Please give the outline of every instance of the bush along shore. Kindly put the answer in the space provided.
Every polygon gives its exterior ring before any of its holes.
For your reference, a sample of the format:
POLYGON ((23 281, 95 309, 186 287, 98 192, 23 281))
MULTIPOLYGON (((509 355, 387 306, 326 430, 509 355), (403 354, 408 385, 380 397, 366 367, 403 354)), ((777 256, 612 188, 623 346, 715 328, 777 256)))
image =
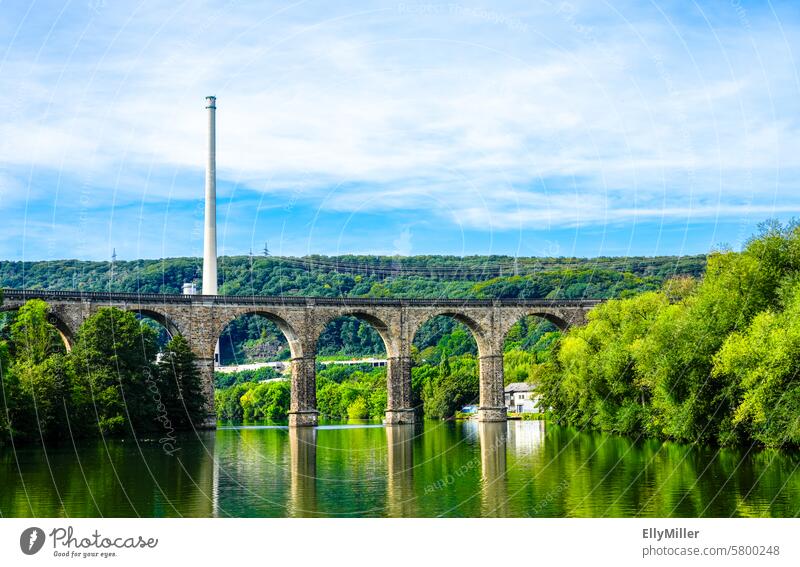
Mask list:
POLYGON ((552 418, 560 423, 634 436, 649 436, 686 442, 709 442, 722 445, 757 444, 774 447, 800 445, 800 288, 800 229, 796 223, 767 222, 740 253, 721 251, 710 255, 704 278, 679 277, 667 281, 661 289, 607 302, 590 312, 588 325, 570 330, 555 344, 549 360, 538 367, 534 379, 546 405, 552 407, 552 418))

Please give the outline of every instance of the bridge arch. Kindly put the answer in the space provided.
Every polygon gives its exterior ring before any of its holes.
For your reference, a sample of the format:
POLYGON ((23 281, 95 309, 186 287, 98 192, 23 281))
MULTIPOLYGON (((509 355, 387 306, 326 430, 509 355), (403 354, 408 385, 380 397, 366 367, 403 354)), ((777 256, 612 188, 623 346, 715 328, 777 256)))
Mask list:
POLYGON ((292 359, 301 358, 307 355, 308 345, 304 343, 302 333, 296 327, 285 318, 276 313, 269 310, 259 309, 254 309, 238 310, 233 313, 229 313, 223 318, 219 320, 213 333, 214 346, 232 322, 240 318, 246 316, 258 316, 274 323, 286 339, 289 347, 292 359))
POLYGON ((317 394, 318 409, 323 416, 337 418, 372 418, 383 417, 374 414, 375 409, 369 400, 373 393, 382 389, 385 383, 388 408, 392 394, 395 381, 402 378, 398 372, 393 372, 397 367, 399 341, 395 337, 391 327, 380 315, 363 310, 354 309, 327 313, 317 320, 313 332, 316 338, 315 351, 318 356, 337 355, 338 362, 323 361, 319 371, 314 377, 317 394), (345 407, 338 395, 331 395, 329 388, 335 388, 325 378, 340 382, 345 376, 350 377, 355 370, 366 372, 362 377, 369 385, 369 395, 360 391, 355 398, 347 400, 349 405, 345 407), (368 370, 358 364, 358 359, 371 358, 368 370))
POLYGON ((557 342, 562 329, 553 322, 551 318, 532 313, 523 315, 512 324, 503 327, 502 344, 502 353, 504 389, 504 402, 508 411, 520 413, 529 412, 541 412, 538 395, 534 393, 531 386, 535 384, 541 365, 549 359, 552 346, 557 342))
POLYGON ((426 387, 414 392, 413 404, 421 409, 429 416, 446 418, 451 416, 465 406, 476 404, 481 400, 482 383, 488 375, 483 370, 483 361, 490 351, 490 345, 486 338, 485 327, 475 318, 463 313, 446 310, 437 310, 429 313, 414 325, 413 332, 409 330, 409 337, 413 346, 417 349, 413 358, 420 364, 436 367, 446 363, 445 383, 440 383, 434 377, 439 376, 441 369, 432 374, 424 371, 418 379, 433 380, 434 395, 432 399, 425 396, 426 387), (434 405, 430 408, 426 404, 434 400, 434 405), (447 397, 439 397, 444 391, 448 393, 447 397), (437 393, 437 388, 445 388, 437 393))
POLYGON ((569 323, 560 316, 556 314, 548 312, 532 311, 525 316, 532 316, 547 320, 554 325, 561 331, 565 331, 570 327, 569 323))
POLYGON ((327 327, 336 320, 345 317, 353 317, 361 321, 368 323, 377 333, 381 338, 388 358, 399 356, 399 337, 394 334, 392 328, 391 324, 378 315, 364 310, 353 309, 329 314, 319 320, 317 327, 314 332, 316 336, 313 343, 316 345, 327 327))
POLYGON ((476 343, 478 351, 478 356, 482 356, 489 355, 492 350, 490 336, 486 323, 482 323, 476 318, 465 313, 449 309, 427 311, 424 316, 416 317, 410 325, 408 334, 412 342, 419 331, 425 324, 438 317, 446 317, 454 320, 464 325, 470 332, 476 343))
POLYGON ((52 312, 48 314, 48 320, 56 329, 62 341, 67 352, 70 352, 74 343, 74 334, 67 324, 57 315, 52 312))
POLYGON ((131 308, 128 310, 142 317, 144 317, 154 321, 163 327, 166 331, 170 339, 171 339, 180 334, 183 334, 181 330, 171 318, 166 314, 155 309, 141 308, 131 308))
POLYGON ((562 332, 569 328, 569 324, 557 315, 533 311, 530 312, 522 311, 516 319, 512 317, 506 318, 500 326, 500 330, 498 338, 501 342, 500 347, 504 353, 508 345, 508 340, 518 340, 522 337, 513 337, 514 331, 532 334, 539 334, 547 332, 558 331, 562 332))
POLYGON ((314 344, 310 341, 305 323, 305 314, 301 311, 289 312, 285 315, 280 309, 273 310, 255 307, 237 307, 232 308, 228 307, 219 308, 214 312, 220 316, 215 317, 207 332, 202 332, 199 340, 202 344, 203 359, 202 364, 207 368, 210 400, 209 407, 213 408, 214 384, 214 351, 218 341, 233 322, 245 316, 254 316, 261 317, 273 323, 287 340, 291 358, 291 377, 289 422, 290 426, 307 425, 316 425, 317 419, 315 381, 315 369, 314 344))
POLYGON ((416 321, 409 333, 412 338, 416 335, 425 323, 435 317, 443 316, 452 318, 461 323, 469 329, 477 345, 478 401, 478 417, 480 421, 505 421, 506 417, 504 402, 504 392, 502 340, 498 340, 498 329, 500 321, 496 320, 496 315, 491 307, 485 308, 449 308, 445 307, 426 311, 423 317, 416 321))
MULTIPOLYGON (((56 330, 61 340, 66 351, 71 352, 75 339, 75 334, 68 324, 56 313, 51 309, 47 315, 47 320, 56 330)), ((9 313, 18 311, 21 305, 0 305, 0 313, 9 313)))

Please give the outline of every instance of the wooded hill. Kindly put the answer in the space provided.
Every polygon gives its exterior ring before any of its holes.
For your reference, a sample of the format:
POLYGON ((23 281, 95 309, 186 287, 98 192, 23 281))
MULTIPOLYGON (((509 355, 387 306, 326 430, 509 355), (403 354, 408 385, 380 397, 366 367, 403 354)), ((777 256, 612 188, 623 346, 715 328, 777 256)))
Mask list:
MULTIPOLYGON (((314 296, 504 298, 608 298, 657 289, 665 279, 678 275, 699 276, 705 270, 706 256, 682 256, 578 259, 577 258, 517 258, 502 256, 412 256, 408 257, 362 256, 255 257, 235 256, 220 257, 220 295, 303 295, 314 296)), ((0 261, 0 287, 9 288, 156 293, 181 293, 182 283, 195 281, 201 287, 202 262, 200 258, 183 257, 154 260, 105 262, 69 260, 28 262, 0 261)))

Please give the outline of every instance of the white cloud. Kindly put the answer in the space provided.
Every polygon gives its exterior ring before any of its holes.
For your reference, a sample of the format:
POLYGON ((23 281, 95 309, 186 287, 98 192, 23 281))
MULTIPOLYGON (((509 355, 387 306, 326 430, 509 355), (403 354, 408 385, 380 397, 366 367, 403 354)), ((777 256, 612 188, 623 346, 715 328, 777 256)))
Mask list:
MULTIPOLYGON (((792 43, 785 45, 773 20, 752 15, 749 29, 729 15, 712 31, 672 13, 674 29, 662 17, 625 5, 617 7, 627 20, 587 3, 569 9, 545 3, 536 9, 510 4, 505 8, 425 11, 421 6, 379 10, 306 4, 283 10, 252 5, 198 8, 143 6, 135 17, 107 6, 84 27, 76 6, 54 38, 23 27, 28 41, 12 49, 2 71, 11 110, 0 126, 0 151, 6 165, 55 169, 69 177, 117 188, 119 202, 138 200, 150 171, 201 172, 204 147, 203 95, 218 94, 219 176, 288 199, 302 199, 334 210, 407 209, 439 203, 442 217, 464 225, 498 229, 632 220, 637 218, 736 215, 747 209, 769 213, 774 196, 791 213, 800 164, 796 70, 789 50, 797 48, 797 20, 780 22, 792 43), (364 201, 363 187, 374 187, 374 198, 364 201)), ((173 187, 147 187, 149 197, 196 198, 197 190, 179 182, 173 187)))

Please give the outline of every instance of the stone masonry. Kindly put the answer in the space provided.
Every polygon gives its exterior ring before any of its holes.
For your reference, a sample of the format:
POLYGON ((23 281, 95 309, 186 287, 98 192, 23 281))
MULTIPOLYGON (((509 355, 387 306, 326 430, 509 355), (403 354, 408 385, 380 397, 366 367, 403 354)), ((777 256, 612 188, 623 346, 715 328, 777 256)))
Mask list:
POLYGON ((24 290, 5 290, 2 310, 18 309, 28 299, 39 298, 49 302, 52 320, 68 348, 82 322, 99 308, 112 306, 140 313, 161 323, 171 335, 180 334, 186 337, 196 355, 203 380, 208 411, 207 427, 214 427, 213 389, 214 353, 217 340, 229 323, 244 314, 259 314, 275 322, 288 341, 292 359, 290 426, 312 426, 317 424, 315 366, 317 339, 331 320, 341 316, 354 316, 371 324, 383 339, 388 359, 387 372, 388 402, 385 420, 387 424, 413 423, 416 411, 411 406, 411 344, 417 330, 430 318, 441 315, 450 316, 465 324, 475 337, 479 353, 480 385, 479 420, 491 422, 506 420, 503 390, 503 344, 510 327, 524 316, 533 315, 547 319, 563 329, 575 324, 585 324, 587 312, 600 302, 595 300, 449 300, 222 296, 59 292, 24 290))

